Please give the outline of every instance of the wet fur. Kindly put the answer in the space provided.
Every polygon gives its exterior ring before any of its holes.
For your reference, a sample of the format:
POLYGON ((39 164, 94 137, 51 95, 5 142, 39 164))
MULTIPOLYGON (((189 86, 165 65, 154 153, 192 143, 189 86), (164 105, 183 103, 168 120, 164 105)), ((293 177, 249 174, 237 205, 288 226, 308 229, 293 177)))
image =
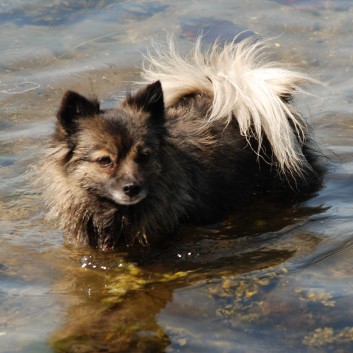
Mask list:
POLYGON ((176 54, 174 47, 151 58, 151 65, 144 70, 146 86, 134 94, 128 96, 117 108, 102 110, 97 100, 90 100, 74 92, 66 92, 57 115, 57 123, 39 177, 50 219, 54 219, 65 231, 67 242, 75 244, 85 244, 104 249, 115 249, 121 244, 147 244, 166 241, 184 222, 210 222, 273 191, 285 194, 308 194, 321 183, 321 170, 317 162, 317 153, 310 142, 308 126, 292 105, 292 95, 307 78, 299 73, 276 68, 261 56, 258 41, 239 44, 231 44, 222 48, 215 46, 210 55, 212 60, 202 54, 198 47, 192 60, 187 61, 176 54), (214 68, 222 64, 224 59, 221 76, 214 68), (247 77, 233 77, 247 71, 247 77), (261 89, 252 87, 253 83, 260 85, 261 89), (129 189, 131 184, 138 189, 129 189), (283 143, 287 143, 283 152, 283 143))

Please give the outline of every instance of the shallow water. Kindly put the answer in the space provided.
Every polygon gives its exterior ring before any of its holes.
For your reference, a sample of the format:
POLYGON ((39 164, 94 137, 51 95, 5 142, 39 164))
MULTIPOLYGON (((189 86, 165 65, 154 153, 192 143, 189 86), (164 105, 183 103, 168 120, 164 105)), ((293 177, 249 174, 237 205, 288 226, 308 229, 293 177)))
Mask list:
POLYGON ((299 352, 348 352, 353 350, 353 185, 353 32, 353 3, 349 0, 200 1, 79 1, 3 0, 0 5, 0 174, 2 182, 0 186, 0 352, 46 353, 51 352, 299 352), (44 223, 40 198, 31 188, 26 175, 43 151, 45 141, 53 126, 55 113, 64 90, 73 89, 89 95, 97 94, 105 106, 111 106, 133 88, 132 82, 138 80, 139 68, 151 38, 165 39, 167 33, 173 32, 180 47, 189 47, 201 31, 209 44, 218 37, 227 40, 245 29, 269 36, 274 58, 293 64, 325 83, 312 88, 313 96, 301 97, 300 106, 308 117, 325 152, 331 158, 322 189, 308 201, 287 208, 265 204, 234 214, 219 224, 204 228, 184 229, 184 240, 160 253, 151 253, 128 260, 123 254, 101 254, 88 249, 74 250, 63 247, 62 233, 44 223))

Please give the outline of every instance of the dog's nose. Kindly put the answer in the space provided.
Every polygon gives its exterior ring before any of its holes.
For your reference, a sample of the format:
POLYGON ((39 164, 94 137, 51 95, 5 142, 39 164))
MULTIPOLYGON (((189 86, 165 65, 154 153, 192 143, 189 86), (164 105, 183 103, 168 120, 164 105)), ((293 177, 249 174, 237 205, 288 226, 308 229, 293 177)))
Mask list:
POLYGON ((139 194, 141 190, 142 189, 140 184, 132 183, 127 183, 129 184, 125 184, 122 189, 125 195, 130 196, 128 197, 133 197, 139 194))

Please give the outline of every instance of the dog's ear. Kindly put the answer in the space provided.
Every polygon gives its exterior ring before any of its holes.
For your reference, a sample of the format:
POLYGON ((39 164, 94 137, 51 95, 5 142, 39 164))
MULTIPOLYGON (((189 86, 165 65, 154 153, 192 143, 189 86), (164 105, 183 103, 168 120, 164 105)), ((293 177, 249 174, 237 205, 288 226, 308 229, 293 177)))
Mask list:
POLYGON ((77 127, 77 123, 80 118, 85 117, 92 116, 98 114, 100 110, 99 102, 96 100, 90 100, 73 91, 67 91, 64 96, 62 100, 60 108, 57 114, 57 118, 59 123, 64 129, 68 134, 74 133, 77 127))
POLYGON ((148 85, 134 94, 127 97, 125 104, 129 106, 138 111, 141 110, 151 114, 151 119, 164 120, 164 100, 162 88, 160 81, 157 81, 148 85))

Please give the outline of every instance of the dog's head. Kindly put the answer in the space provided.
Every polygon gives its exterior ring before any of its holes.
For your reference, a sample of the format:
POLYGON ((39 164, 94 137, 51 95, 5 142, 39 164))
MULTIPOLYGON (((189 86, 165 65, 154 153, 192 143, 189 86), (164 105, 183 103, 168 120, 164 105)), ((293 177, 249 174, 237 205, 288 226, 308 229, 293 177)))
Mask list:
POLYGON ((67 152, 63 161, 63 167, 68 177, 90 193, 103 198, 109 199, 119 205, 135 205, 148 196, 149 178, 160 171, 159 151, 164 135, 164 109, 163 94, 160 82, 158 81, 142 89, 133 95, 129 95, 121 105, 117 108, 102 111, 97 100, 90 100, 74 92, 69 91, 65 94, 59 111, 54 141, 64 146, 67 152))

